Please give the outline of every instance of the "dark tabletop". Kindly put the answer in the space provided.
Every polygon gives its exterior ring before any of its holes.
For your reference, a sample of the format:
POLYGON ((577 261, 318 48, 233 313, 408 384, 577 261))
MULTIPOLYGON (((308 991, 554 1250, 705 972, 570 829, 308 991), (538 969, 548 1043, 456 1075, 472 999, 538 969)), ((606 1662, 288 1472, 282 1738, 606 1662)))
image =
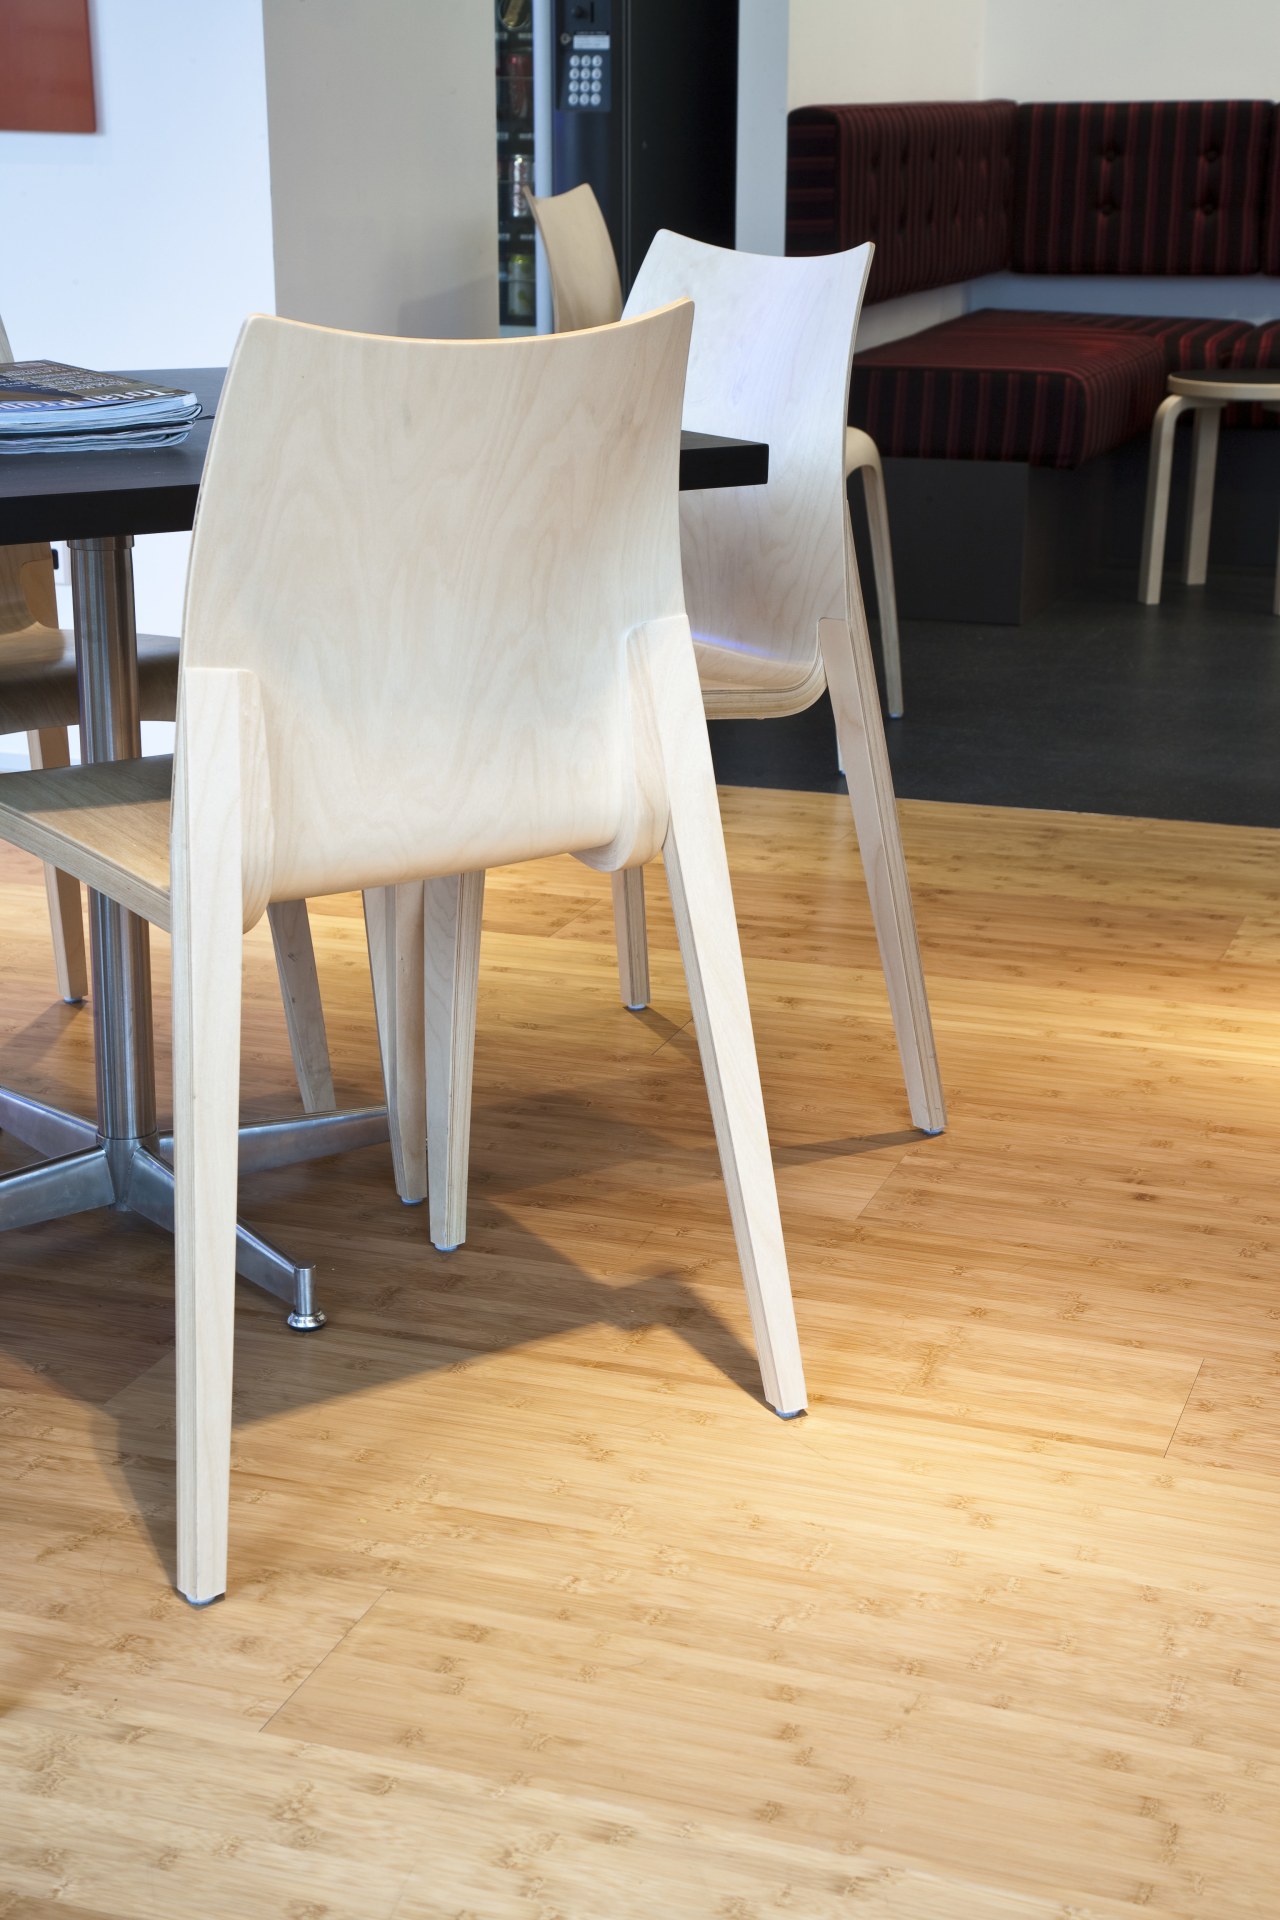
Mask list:
MULTIPOLYGON (((0 544, 189 530, 193 524, 197 493, 225 368, 138 371, 132 377, 194 392, 205 410, 185 442, 176 447, 79 453, 0 455, 0 544)), ((768 478, 768 447, 762 444, 697 433, 682 434, 680 485, 685 490, 763 484, 768 478)))

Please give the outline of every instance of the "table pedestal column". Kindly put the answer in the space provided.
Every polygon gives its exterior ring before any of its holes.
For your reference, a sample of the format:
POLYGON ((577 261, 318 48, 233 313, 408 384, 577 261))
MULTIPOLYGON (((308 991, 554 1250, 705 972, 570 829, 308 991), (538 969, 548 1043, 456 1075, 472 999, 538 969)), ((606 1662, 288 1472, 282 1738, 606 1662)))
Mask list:
MULTIPOLYGON (((92 889, 89 898, 97 1101, 97 1125, 0 1088, 0 1126, 50 1158, 0 1178, 0 1230, 105 1206, 136 1212, 172 1233, 175 1203, 171 1137, 157 1134, 149 938, 147 923, 92 889)), ((132 535, 70 541, 83 763, 92 764, 137 757, 141 754, 132 569, 132 535)), ((291 1163, 387 1137, 385 1109, 244 1129, 243 1157, 258 1167, 291 1163)), ((242 1224, 237 1229, 237 1270, 244 1278, 290 1303, 289 1325, 304 1331, 325 1324, 312 1293, 314 1274, 242 1224)))

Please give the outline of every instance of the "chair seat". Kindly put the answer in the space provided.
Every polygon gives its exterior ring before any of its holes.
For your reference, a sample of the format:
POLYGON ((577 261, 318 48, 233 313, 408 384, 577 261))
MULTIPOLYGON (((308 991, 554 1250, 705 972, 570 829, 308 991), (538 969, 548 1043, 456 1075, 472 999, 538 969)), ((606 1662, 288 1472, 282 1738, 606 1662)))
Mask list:
POLYGON ((695 637, 695 654, 708 718, 777 718, 804 711, 819 698, 826 683, 820 660, 800 671, 792 660, 773 659, 759 653, 715 645, 695 637))
MULTIPOLYGON (((0 652, 0 734, 77 724, 79 719, 74 638, 70 631, 34 624, 24 631, 5 636, 0 652)), ((172 721, 176 705, 179 641, 172 636, 138 635, 138 657, 141 717, 146 720, 172 721)))
POLYGON ((170 923, 170 818, 173 763, 169 755, 92 765, 0 775, 0 838, 22 848, 93 888, 104 891, 151 923, 167 929, 170 923))

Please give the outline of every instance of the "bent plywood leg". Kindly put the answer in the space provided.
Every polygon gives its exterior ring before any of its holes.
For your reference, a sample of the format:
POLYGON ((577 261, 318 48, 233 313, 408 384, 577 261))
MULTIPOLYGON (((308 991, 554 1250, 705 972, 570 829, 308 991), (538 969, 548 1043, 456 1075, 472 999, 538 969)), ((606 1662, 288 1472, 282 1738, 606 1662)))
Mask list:
POLYGON ((693 652, 685 630, 683 643, 660 640, 653 664, 654 708, 671 805, 663 852, 704 1073, 766 1399, 781 1414, 789 1416, 805 1409, 806 1392, 744 974, 706 726, 693 652))
POLYGON ((624 1004, 629 1010, 638 1011, 649 1005, 650 989, 643 867, 618 870, 610 875, 621 995, 624 1004))
POLYGON ((1150 450, 1138 597, 1143 604, 1158 605, 1161 596, 1175 427, 1187 404, 1183 397, 1171 394, 1161 404, 1154 417, 1150 450))
POLYGON ((945 1127, 946 1115, 928 1000, 869 643, 855 574, 852 578, 851 611, 857 618, 856 627, 833 619, 819 622, 819 640, 846 773, 847 783, 913 1121, 920 1129, 934 1134, 945 1127))
POLYGON ((177 1454, 177 1587, 194 1604, 217 1599, 226 1589, 236 1262, 242 921, 238 688, 236 674, 193 674, 196 684, 179 721, 178 780, 174 796, 172 922, 177 1454))
POLYGON ((1192 457, 1183 576, 1188 585, 1203 585, 1206 579, 1221 413, 1219 406, 1198 406, 1194 411, 1192 434, 1192 457))
MULTIPOLYGON (((85 1000, 88 990, 88 978, 79 882, 46 862, 44 871, 58 988, 62 1000, 74 1004, 85 1000)), ((67 731, 63 727, 28 731, 27 740, 31 766, 38 769, 64 767, 70 763, 67 731)))
POLYGON ((268 914, 291 1052, 304 1109, 308 1112, 331 1110, 336 1104, 324 1017, 306 901, 278 902, 269 907, 268 914))
POLYGON ((901 717, 904 709, 898 621, 890 533, 882 467, 877 448, 868 440, 870 455, 861 463, 873 563, 886 689, 886 703, 890 717, 901 717))
POLYGON ((480 871, 428 881, 425 890, 425 989, 428 1157, 431 1241, 440 1251, 452 1251, 465 1240, 473 1068, 479 957, 485 874, 480 871))
POLYGON ((364 910, 397 1194, 407 1204, 420 1204, 427 1196, 427 1146, 425 1072, 423 884, 415 882, 365 891, 364 910))

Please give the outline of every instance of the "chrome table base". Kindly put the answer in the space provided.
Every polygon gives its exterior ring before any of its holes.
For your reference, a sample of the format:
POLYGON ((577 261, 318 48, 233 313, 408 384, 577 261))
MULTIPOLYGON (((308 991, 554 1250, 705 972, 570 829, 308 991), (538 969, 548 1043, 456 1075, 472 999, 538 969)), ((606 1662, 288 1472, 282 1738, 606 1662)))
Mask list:
MULTIPOLYGON (((89 903, 98 1123, 94 1124, 0 1088, 0 1126, 45 1158, 0 1178, 0 1229, 28 1227, 62 1216, 108 1206, 131 1211, 172 1232, 174 1223, 172 1139, 157 1132, 148 929, 144 921, 92 890, 89 903)), ((132 535, 70 540, 83 761, 88 765, 141 755, 131 549, 132 535)), ((313 1115, 241 1129, 240 1168, 243 1173, 287 1165, 388 1139, 385 1107, 313 1115)), ((289 1325, 304 1331, 325 1324, 313 1295, 313 1268, 296 1262, 242 1223, 237 1226, 236 1268, 245 1279, 290 1303, 289 1325)))
MULTIPOLYGON (((34 1226, 52 1219, 104 1207, 133 1212, 171 1233, 174 1227, 174 1182, 171 1135, 152 1135, 150 1139, 103 1139, 94 1124, 0 1087, 0 1129, 50 1157, 0 1177, 0 1230, 34 1226)), ((239 1163, 241 1173, 268 1170, 384 1141, 389 1137, 386 1108, 345 1110, 241 1128, 239 1163)), ((289 1303, 288 1326, 305 1332, 325 1325, 325 1317, 314 1299, 314 1268, 300 1264, 242 1222, 237 1225, 236 1270, 242 1278, 289 1303)))

